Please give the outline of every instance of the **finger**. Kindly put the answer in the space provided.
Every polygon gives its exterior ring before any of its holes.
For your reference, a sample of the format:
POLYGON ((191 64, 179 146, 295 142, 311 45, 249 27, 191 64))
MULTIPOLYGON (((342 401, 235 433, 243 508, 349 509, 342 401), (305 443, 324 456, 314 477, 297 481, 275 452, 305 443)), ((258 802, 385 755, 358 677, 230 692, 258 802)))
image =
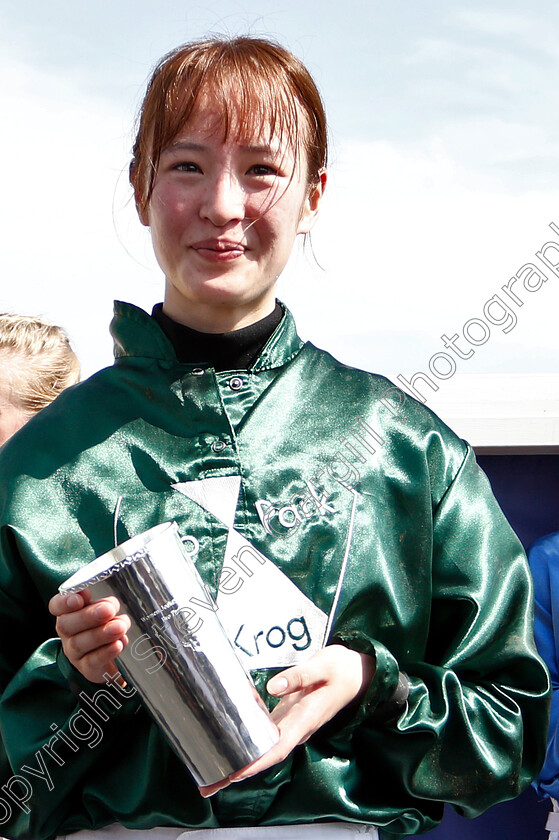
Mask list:
POLYGON ((204 798, 208 798, 212 796, 219 791, 230 785, 231 783, 230 776, 224 779, 211 785, 199 787, 200 794, 204 798))
POLYGON ((230 776, 230 782, 239 782, 255 775, 284 760, 298 744, 303 743, 316 729, 314 714, 309 710, 301 709, 300 704, 292 703, 291 696, 281 701, 278 707, 285 703, 288 708, 285 717, 276 719, 273 717, 278 729, 279 738, 277 743, 267 752, 255 761, 230 776))
POLYGON ((286 671, 281 673, 276 675, 268 681, 266 688, 269 694, 276 696, 281 696, 289 691, 289 678, 286 671))
POLYGON ((114 643, 118 640, 122 641, 130 627, 131 623, 128 616, 120 616, 100 626, 70 635, 61 635, 65 653, 72 662, 78 660, 91 653, 114 643))
POLYGON ((85 589, 78 593, 73 593, 69 595, 58 593, 49 600, 49 610, 54 616, 58 616, 78 610, 90 603, 91 599, 91 594, 89 590, 85 589))
POLYGON ((71 636, 93 628, 99 627, 115 618, 120 608, 119 600, 114 597, 109 597, 94 602, 70 612, 66 612, 58 616, 56 624, 58 635, 71 636))
POLYGON ((275 696, 283 696, 294 692, 311 689, 332 682, 338 682, 342 681, 349 697, 366 687, 372 678, 375 668, 375 659, 343 646, 334 644, 326 647, 316 653, 302 665, 293 667, 281 672, 268 681, 267 688, 268 692, 275 696))
POLYGON ((289 714, 293 708, 300 708, 301 701, 305 696, 305 692, 294 692, 285 695, 275 707, 270 714, 270 717, 278 728, 289 714))
POLYGON ((287 757, 297 744, 296 740, 293 741, 286 737, 280 737, 278 743, 262 756, 251 764, 230 776, 230 782, 238 782, 243 781, 281 762, 287 757))
POLYGON ((332 717, 333 713, 330 692, 327 686, 322 686, 317 688, 291 694, 284 697, 272 712, 271 717, 281 734, 281 744, 287 745, 291 748, 306 741, 316 730, 332 717))
POLYGON ((282 696, 306 689, 323 683, 327 680, 328 675, 324 667, 314 661, 314 656, 301 666, 294 666, 277 674, 269 680, 266 687, 268 692, 275 696, 282 696))
POLYGON ((234 783, 243 781, 285 760, 295 747, 305 742, 312 735, 315 730, 306 728, 304 732, 301 732, 298 727, 293 727, 281 740, 278 744, 250 765, 235 773, 230 776, 230 782, 234 783))
POLYGON ((122 651, 128 642, 127 636, 125 636, 108 645, 99 648, 73 663, 83 676, 91 682, 98 683, 106 683, 105 673, 117 673, 118 667, 114 660, 122 651))

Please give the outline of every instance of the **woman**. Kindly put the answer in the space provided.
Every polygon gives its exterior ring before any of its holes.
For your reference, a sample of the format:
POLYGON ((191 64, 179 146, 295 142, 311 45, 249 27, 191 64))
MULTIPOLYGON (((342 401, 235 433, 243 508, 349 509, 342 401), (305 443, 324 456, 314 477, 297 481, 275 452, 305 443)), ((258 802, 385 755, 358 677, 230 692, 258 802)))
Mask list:
POLYGON ((78 383, 80 376, 79 362, 70 345, 68 337, 62 328, 50 324, 39 318, 10 314, 0 314, 0 446, 4 443, 33 416, 57 397, 65 387, 78 383))
POLYGON ((44 415, 41 431, 47 453, 37 465, 34 436, 23 436, 4 454, 5 493, 0 591, 9 593, 2 610, 13 641, 2 656, 0 718, 13 778, 2 788, 25 802, 4 801, 13 836, 44 838, 92 828, 100 838, 149 829, 158 839, 197 829, 206 837, 239 838, 364 833, 385 838, 417 833, 437 823, 446 800, 471 815, 520 791, 534 775, 544 753, 548 681, 531 639, 530 587, 524 558, 467 446, 433 415, 380 377, 346 367, 298 338, 290 312, 275 300, 275 285, 298 235, 308 233, 317 215, 326 183, 326 131, 321 99, 306 68, 286 50, 265 40, 243 38, 186 45, 164 58, 153 74, 143 105, 130 171, 140 220, 148 226, 165 279, 165 301, 150 315, 117 302, 112 326, 117 364, 89 380, 63 402, 65 423, 44 415), (171 518, 200 544, 196 565, 215 597, 225 627, 272 712, 280 734, 278 745, 254 764, 212 788, 199 791, 116 669, 114 659, 127 643, 128 623, 114 598, 91 604, 89 592, 64 598, 52 593, 71 572, 128 537, 171 518), (49 599, 59 641, 45 609, 49 599), (244 552, 231 553, 231 533, 244 552))

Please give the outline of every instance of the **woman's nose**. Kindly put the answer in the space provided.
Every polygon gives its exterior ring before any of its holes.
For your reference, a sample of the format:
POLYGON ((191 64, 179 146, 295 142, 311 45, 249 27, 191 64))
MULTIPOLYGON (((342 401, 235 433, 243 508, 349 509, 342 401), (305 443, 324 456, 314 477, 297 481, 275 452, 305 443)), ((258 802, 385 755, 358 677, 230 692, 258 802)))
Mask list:
POLYGON ((220 176, 207 185, 200 209, 201 216, 210 220, 215 226, 222 227, 230 222, 244 219, 246 195, 238 179, 229 173, 220 176))

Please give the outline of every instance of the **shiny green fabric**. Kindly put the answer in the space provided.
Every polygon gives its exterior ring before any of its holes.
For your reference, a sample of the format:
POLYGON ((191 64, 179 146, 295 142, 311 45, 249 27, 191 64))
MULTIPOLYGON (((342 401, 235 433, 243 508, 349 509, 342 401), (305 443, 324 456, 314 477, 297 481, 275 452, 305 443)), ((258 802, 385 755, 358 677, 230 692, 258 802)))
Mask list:
MULTIPOLYGON (((288 312, 251 371, 239 373, 244 386, 235 396, 228 375, 180 364, 159 326, 138 308, 118 303, 113 324, 117 363, 67 392, 23 428, 1 452, 0 675, 0 722, 8 757, 0 768, 10 790, 23 794, 12 774, 25 778, 33 789, 24 813, 4 791, 0 797, 0 821, 10 806, 14 816, 0 825, 0 834, 40 839, 119 821, 126 827, 263 825, 337 819, 378 824, 385 840, 427 830, 440 820, 445 800, 470 817, 498 801, 514 797, 536 775, 545 753, 548 677, 533 648, 531 589, 524 556, 470 451, 437 417, 381 378, 343 365, 298 337, 288 312), (183 534, 195 534, 201 546, 197 564, 214 595, 218 590, 227 534, 226 525, 171 485, 233 474, 243 477, 234 528, 284 572, 333 623, 329 638, 377 656, 377 673, 361 705, 342 712, 281 764, 205 801, 136 697, 102 703, 107 720, 72 748, 60 739, 54 745, 62 766, 43 747, 86 703, 80 691, 92 697, 99 688, 80 677, 61 652, 46 605, 60 583, 81 566, 114 546, 115 509, 119 541, 163 521, 176 519, 183 534), (393 694, 401 669, 411 680, 407 706, 395 722, 375 723, 375 710, 393 694), (320 499, 304 502, 306 516, 273 516, 267 530, 255 504, 260 500, 286 509, 308 494, 309 481, 320 499)), ((256 684, 269 705, 265 684, 273 669, 254 671, 256 684)))

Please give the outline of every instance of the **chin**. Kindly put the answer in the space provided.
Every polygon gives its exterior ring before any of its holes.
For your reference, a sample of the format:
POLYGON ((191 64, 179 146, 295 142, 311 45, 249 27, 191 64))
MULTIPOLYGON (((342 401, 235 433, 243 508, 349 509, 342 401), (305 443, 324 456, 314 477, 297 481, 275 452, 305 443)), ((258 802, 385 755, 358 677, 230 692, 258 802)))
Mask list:
POLYGON ((219 276, 201 282, 196 288, 191 296, 192 300, 202 304, 218 304, 232 306, 241 306, 253 303, 257 303, 265 298, 269 292, 268 288, 258 289, 249 286, 242 279, 228 278, 224 276, 219 276))

